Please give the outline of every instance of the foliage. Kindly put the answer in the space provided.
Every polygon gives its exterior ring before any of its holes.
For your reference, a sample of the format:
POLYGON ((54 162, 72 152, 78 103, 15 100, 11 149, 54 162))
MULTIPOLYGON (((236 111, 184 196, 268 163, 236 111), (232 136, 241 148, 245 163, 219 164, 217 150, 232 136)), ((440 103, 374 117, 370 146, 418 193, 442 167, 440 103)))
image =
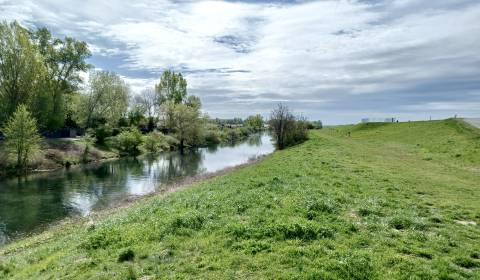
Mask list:
POLYGON ((143 142, 143 138, 141 132, 136 128, 130 128, 109 139, 111 141, 111 145, 118 150, 120 154, 125 155, 136 155, 140 154, 140 147, 143 142))
POLYGON ((203 121, 200 116, 200 112, 197 108, 182 104, 178 104, 174 106, 173 123, 173 130, 175 135, 179 142, 179 147, 181 151, 187 146, 191 146, 199 143, 203 121))
POLYGON ((16 22, 11 23, 1 22, 0 27, 0 112, 0 125, 6 121, 13 113, 18 105, 25 104, 36 118, 41 129, 53 130, 62 127, 67 113, 69 99, 67 95, 77 90, 80 81, 79 72, 88 70, 89 66, 85 61, 90 55, 86 43, 67 37, 63 40, 53 37, 47 29, 43 28, 32 31, 23 28, 16 22))
POLYGON ((302 118, 295 117, 285 105, 279 104, 272 112, 269 122, 269 126, 274 138, 277 148, 281 150, 289 146, 291 146, 304 141, 308 138, 307 132, 308 124, 306 120, 302 118))
MULTIPOLYGON (((30 41, 28 31, 22 27, 16 22, 10 23, 2 22, 0 25, 0 125, 3 125, 17 109, 20 104, 28 104, 34 99, 34 95, 40 93, 43 86, 42 82, 45 77, 45 70, 34 44, 30 41)), ((31 111, 36 112, 36 110, 31 111)))
POLYGON ((219 130, 217 129, 208 129, 204 131, 203 140, 204 138, 204 144, 207 146, 216 145, 222 142, 221 134, 219 130))
POLYGON ((113 134, 113 128, 108 124, 100 124, 93 128, 88 130, 88 134, 93 137, 95 138, 95 142, 98 144, 104 144, 107 138, 112 136, 113 134))
POLYGON ((161 110, 163 113, 163 122, 165 127, 169 133, 174 131, 175 125, 175 115, 176 105, 174 102, 170 101, 166 101, 165 103, 161 105, 161 110))
POLYGON ((156 153, 161 151, 165 151, 170 149, 170 145, 166 136, 160 132, 156 131, 154 131, 149 134, 145 136, 144 137, 143 145, 143 149, 147 151, 149 153, 156 153))
POLYGON ((263 129, 264 123, 263 117, 261 115, 257 114, 258 115, 253 115, 248 117, 245 122, 245 125, 252 128, 256 131, 260 131, 263 129))
POLYGON ((46 123, 46 128, 51 129, 60 128, 64 123, 66 117, 65 104, 70 100, 67 100, 68 95, 78 90, 79 85, 82 81, 79 74, 88 70, 90 66, 86 61, 91 54, 86 43, 70 37, 65 37, 64 39, 54 38, 48 29, 41 28, 31 33, 31 37, 37 48, 42 58, 47 73, 43 91, 47 95, 40 96, 40 100, 45 101, 44 96, 49 97, 49 102, 44 102, 47 107, 43 108, 38 106, 36 107, 47 116, 46 123))
POLYGON ((17 168, 26 168, 32 155, 39 150, 40 137, 37 131, 37 126, 35 120, 28 111, 25 105, 19 105, 16 111, 7 123, 4 129, 4 131, 6 138, 6 145, 8 152, 15 155, 17 168))
POLYGON ((112 126, 116 126, 118 122, 127 112, 129 97, 129 89, 125 82, 115 73, 107 71, 95 71, 90 73, 88 92, 82 96, 82 102, 79 114, 79 122, 88 127, 94 127, 96 121, 102 121, 112 126))
POLYGON ((16 241, 0 250, 0 278, 13 279, 61 279, 68 278, 103 279, 126 279, 129 274, 125 263, 118 263, 119 256, 130 250, 134 253, 132 267, 138 280, 159 277, 213 279, 235 278, 268 279, 480 279, 479 210, 478 167, 480 163, 478 148, 479 131, 470 129, 459 121, 450 121, 397 123, 380 126, 343 126, 311 131, 310 139, 302 144, 273 154, 255 164, 165 195, 153 196, 114 211, 108 211, 97 216, 95 230, 86 230, 87 219, 54 227, 39 235, 16 241), (464 225, 460 221, 473 221, 478 225, 464 225), (424 161, 425 155, 430 155, 434 160, 424 161))
POLYGON ((176 104, 180 104, 184 102, 187 97, 187 81, 183 77, 181 73, 176 73, 172 71, 168 70, 163 72, 159 83, 155 85, 155 91, 157 94, 157 103, 162 104, 166 101, 170 101, 176 104))
POLYGON ((311 129, 321 129, 323 128, 323 124, 321 120, 316 120, 318 121, 312 121, 308 122, 308 128, 311 129))

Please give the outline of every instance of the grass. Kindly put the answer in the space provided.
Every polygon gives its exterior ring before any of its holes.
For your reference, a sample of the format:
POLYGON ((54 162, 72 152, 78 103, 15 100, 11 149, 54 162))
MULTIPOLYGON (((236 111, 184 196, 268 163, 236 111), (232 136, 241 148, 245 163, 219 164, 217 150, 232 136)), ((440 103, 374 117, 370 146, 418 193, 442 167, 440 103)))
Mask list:
POLYGON ((167 195, 148 198, 90 222, 80 220, 55 227, 39 235, 15 242, 0 250, 0 277, 15 279, 148 279, 181 278, 222 279, 228 278, 260 279, 480 279, 480 132, 459 120, 386 124, 367 124, 337 127, 312 132, 308 141, 301 145, 275 153, 256 164, 198 184, 191 188, 167 195))

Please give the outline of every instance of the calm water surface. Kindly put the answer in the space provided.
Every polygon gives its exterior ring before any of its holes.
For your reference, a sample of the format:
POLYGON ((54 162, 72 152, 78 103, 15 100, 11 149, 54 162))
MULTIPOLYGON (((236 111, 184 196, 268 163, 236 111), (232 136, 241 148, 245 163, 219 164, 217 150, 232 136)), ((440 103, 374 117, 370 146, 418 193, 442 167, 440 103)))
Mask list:
POLYGON ((250 159, 273 152, 274 148, 268 135, 254 135, 244 142, 232 145, 207 148, 200 148, 182 155, 177 152, 166 153, 155 156, 136 158, 127 158, 91 166, 62 171, 0 181, 0 246, 13 237, 19 236, 40 230, 49 224, 69 216, 86 216, 92 211, 104 209, 119 201, 132 196, 146 195, 162 188, 167 184, 186 176, 190 176, 212 172, 244 163, 250 159))

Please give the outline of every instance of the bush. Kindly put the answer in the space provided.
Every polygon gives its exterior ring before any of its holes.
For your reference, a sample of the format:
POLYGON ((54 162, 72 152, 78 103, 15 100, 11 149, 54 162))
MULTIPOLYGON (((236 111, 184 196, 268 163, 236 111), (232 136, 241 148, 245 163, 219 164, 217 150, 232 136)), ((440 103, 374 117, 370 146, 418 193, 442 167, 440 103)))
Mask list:
POLYGON ((313 121, 309 122, 309 129, 321 129, 323 128, 323 124, 322 121, 318 120, 319 121, 313 121))
POLYGON ((132 261, 134 259, 135 255, 134 251, 132 249, 128 248, 128 249, 121 251, 118 257, 118 262, 132 261))
POLYGON ((240 135, 237 129, 228 129, 226 135, 226 140, 229 142, 233 142, 239 139, 240 135))
POLYGON ((160 132, 155 131, 145 136, 144 135, 143 145, 143 149, 147 152, 152 153, 156 153, 162 151, 169 150, 170 146, 167 140, 167 138, 164 134, 160 132))
POLYGON ((141 152, 139 148, 143 142, 143 138, 141 132, 136 128, 130 128, 111 138, 112 145, 122 154, 129 155, 137 155, 141 152))
POLYGON ((111 137, 113 135, 113 131, 112 127, 107 124, 100 124, 95 128, 89 129, 88 134, 89 134, 96 139, 95 142, 99 144, 104 144, 106 139, 109 137, 111 137))
POLYGON ((207 130, 204 135, 204 143, 207 145, 215 145, 220 143, 221 141, 221 135, 219 131, 217 130, 207 130))

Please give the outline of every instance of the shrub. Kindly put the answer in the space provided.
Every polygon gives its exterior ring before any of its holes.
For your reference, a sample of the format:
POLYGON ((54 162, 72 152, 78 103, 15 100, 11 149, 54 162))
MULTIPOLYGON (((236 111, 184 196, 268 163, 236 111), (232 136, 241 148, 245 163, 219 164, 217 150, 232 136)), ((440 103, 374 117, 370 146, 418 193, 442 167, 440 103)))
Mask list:
POLYGON ((104 144, 106 139, 109 137, 111 137, 113 135, 113 131, 112 127, 107 124, 101 124, 96 127, 91 129, 89 129, 88 134, 89 134, 95 138, 96 143, 100 144, 104 144))
POLYGON ((137 155, 141 152, 139 148, 143 142, 142 134, 138 129, 134 128, 130 128, 111 138, 112 144, 121 154, 130 155, 137 155))
POLYGON ((204 143, 207 145, 215 145, 220 143, 221 141, 221 136, 218 130, 207 130, 204 135, 204 143))
POLYGON ((229 129, 226 134, 226 140, 229 142, 233 142, 239 139, 239 133, 237 129, 229 129))
POLYGON ((162 151, 171 149, 170 148, 170 146, 165 135, 160 132, 155 131, 145 136, 144 135, 143 145, 143 149, 148 152, 151 153, 156 153, 162 151))
POLYGON ((118 258, 118 262, 132 261, 134 259, 135 255, 134 251, 132 249, 128 248, 128 249, 121 251, 118 258))

